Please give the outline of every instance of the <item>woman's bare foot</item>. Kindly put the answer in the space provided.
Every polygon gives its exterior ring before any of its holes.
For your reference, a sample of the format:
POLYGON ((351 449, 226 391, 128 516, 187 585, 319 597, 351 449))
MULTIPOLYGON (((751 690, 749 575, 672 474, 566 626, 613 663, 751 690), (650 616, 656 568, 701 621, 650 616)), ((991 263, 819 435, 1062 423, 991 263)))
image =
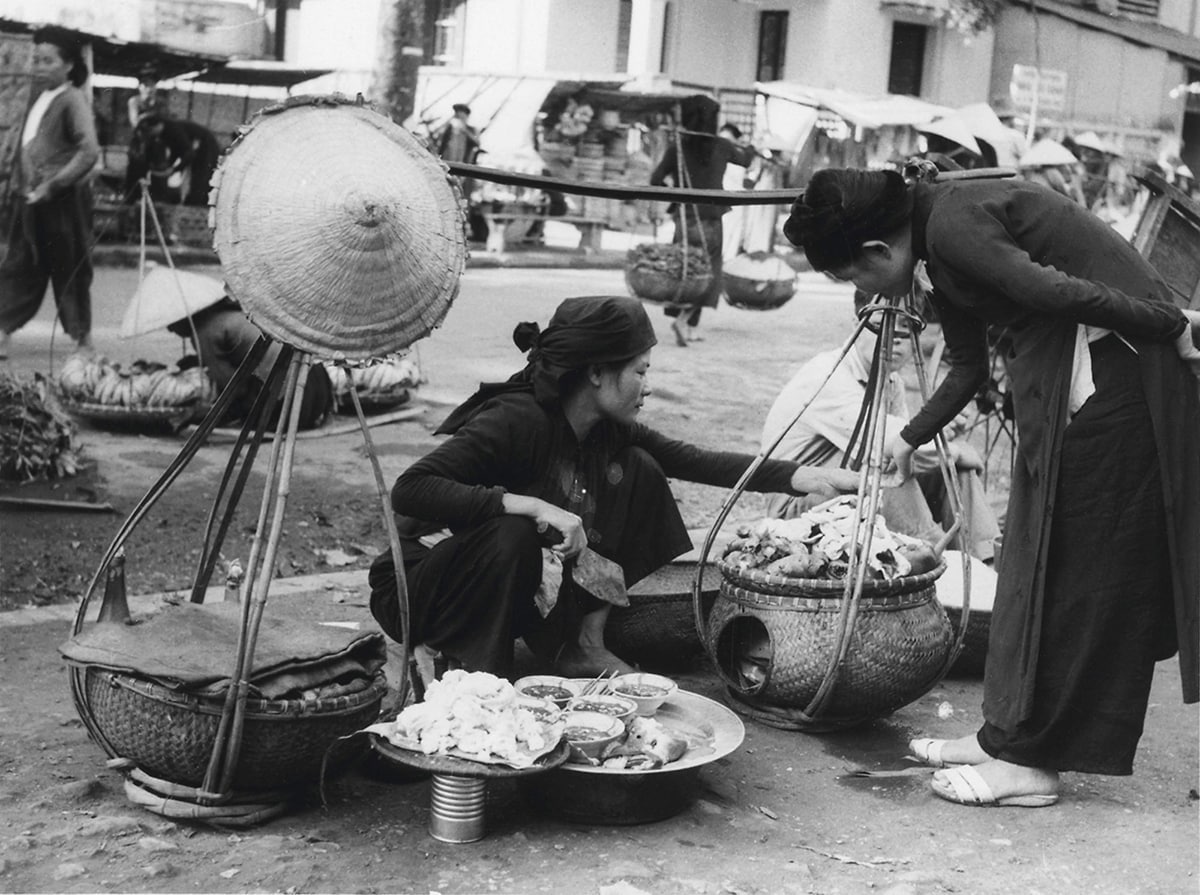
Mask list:
POLYGON ((555 668, 557 673, 566 677, 594 677, 611 672, 628 673, 637 670, 604 647, 584 646, 578 643, 566 643, 560 651, 555 661, 555 668))
POLYGON ((1058 771, 1023 766, 996 759, 992 759, 969 767, 951 768, 934 773, 931 785, 937 794, 949 800, 967 804, 994 804, 1031 807, 1040 807, 1057 802, 1060 784, 1058 771), (957 787, 954 779, 955 775, 959 777, 957 787), (970 776, 963 778, 964 772, 970 776))
POLYGON ((914 740, 910 742, 910 751, 924 762, 936 766, 976 765, 993 760, 981 747, 975 734, 949 740, 914 740))

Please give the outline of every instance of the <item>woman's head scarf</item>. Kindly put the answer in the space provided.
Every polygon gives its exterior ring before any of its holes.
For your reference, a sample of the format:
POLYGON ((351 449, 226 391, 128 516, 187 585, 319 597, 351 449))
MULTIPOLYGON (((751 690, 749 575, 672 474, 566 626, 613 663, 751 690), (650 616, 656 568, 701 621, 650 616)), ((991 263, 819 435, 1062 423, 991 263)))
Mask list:
POLYGON ((438 434, 454 432, 463 425, 486 400, 501 394, 516 391, 531 391, 538 403, 551 404, 561 402, 563 379, 569 374, 592 366, 625 362, 647 351, 657 342, 653 327, 640 300, 619 296, 589 296, 566 299, 558 307, 544 331, 536 322, 521 322, 514 328, 513 341, 527 356, 526 366, 504 383, 484 383, 474 395, 453 411, 438 430, 438 434))
POLYGON ((784 225, 784 235, 795 245, 802 248, 814 269, 820 271, 835 270, 846 266, 858 259, 863 242, 888 237, 900 229, 912 218, 912 195, 904 179, 898 172, 848 169, 825 169, 815 173, 802 195, 793 203, 790 215, 784 225))

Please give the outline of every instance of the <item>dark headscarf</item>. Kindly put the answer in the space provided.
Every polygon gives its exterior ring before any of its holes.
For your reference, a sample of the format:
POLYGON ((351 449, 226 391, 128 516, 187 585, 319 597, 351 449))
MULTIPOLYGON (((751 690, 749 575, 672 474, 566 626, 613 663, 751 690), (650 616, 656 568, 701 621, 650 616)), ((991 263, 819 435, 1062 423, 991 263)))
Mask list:
POLYGON ((451 434, 470 419, 481 405, 493 396, 516 391, 531 391, 540 404, 553 404, 561 401, 563 379, 569 374, 592 366, 625 362, 645 352, 657 342, 653 327, 641 301, 621 296, 589 296, 566 299, 559 305, 544 331, 536 322, 521 322, 514 328, 513 341, 520 350, 527 353, 527 365, 504 383, 483 383, 477 392, 452 412, 434 434, 451 434))
POLYGON ((848 169, 825 169, 815 173, 803 193, 793 204, 790 215, 784 225, 784 235, 795 245, 804 249, 807 258, 815 270, 826 271, 844 267, 857 259, 863 242, 889 237, 911 219, 912 195, 903 177, 897 172, 848 169))

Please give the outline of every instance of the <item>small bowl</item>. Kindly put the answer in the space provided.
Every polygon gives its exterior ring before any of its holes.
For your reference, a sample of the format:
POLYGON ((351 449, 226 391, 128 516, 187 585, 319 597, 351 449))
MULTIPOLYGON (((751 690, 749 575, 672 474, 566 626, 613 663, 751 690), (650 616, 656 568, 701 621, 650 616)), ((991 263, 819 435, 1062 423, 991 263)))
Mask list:
POLYGON ((573 752, 577 750, 590 759, 598 759, 601 752, 606 746, 625 735, 625 723, 613 716, 602 712, 584 711, 567 711, 564 716, 565 724, 563 736, 571 745, 573 752))
POLYGON ((547 724, 553 724, 561 719, 563 710, 557 704, 550 700, 518 695, 515 701, 515 705, 528 711, 540 721, 547 724))
POLYGON ((613 694, 583 695, 572 698, 567 705, 567 711, 586 711, 603 713, 617 718, 626 724, 636 714, 637 704, 633 699, 613 694))
POLYGON ((578 684, 569 678, 553 675, 533 675, 518 679, 514 684, 517 693, 523 696, 550 701, 562 709, 573 698, 579 695, 580 689, 578 684))
POLYGON ((610 685, 609 692, 614 695, 620 696, 634 701, 637 705, 636 714, 643 717, 653 716, 658 708, 677 691, 678 685, 671 679, 661 675, 639 672, 621 675, 614 679, 610 685))

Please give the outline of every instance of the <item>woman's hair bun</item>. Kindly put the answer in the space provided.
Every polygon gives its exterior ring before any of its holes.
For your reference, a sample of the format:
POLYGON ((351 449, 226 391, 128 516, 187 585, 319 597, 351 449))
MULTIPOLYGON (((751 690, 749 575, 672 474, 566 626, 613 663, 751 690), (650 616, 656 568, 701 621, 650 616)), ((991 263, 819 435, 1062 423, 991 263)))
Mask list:
POLYGON ((528 352, 537 345, 541 330, 537 322, 520 322, 514 329, 512 338, 514 343, 522 353, 528 352))

